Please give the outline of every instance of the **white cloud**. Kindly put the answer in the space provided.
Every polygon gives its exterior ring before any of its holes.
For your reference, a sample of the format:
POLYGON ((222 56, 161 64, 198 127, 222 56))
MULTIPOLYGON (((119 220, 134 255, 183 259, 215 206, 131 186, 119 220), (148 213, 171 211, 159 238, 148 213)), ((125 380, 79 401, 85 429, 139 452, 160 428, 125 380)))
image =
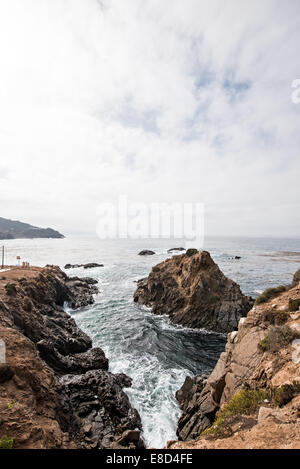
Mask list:
POLYGON ((239 0, 185 0, 101 0, 0 0, 0 187, 1 215, 58 227, 62 230, 96 229, 96 206, 103 201, 115 200, 120 192, 137 201, 198 201, 207 204, 207 232, 218 234, 256 234, 299 235, 299 223, 295 215, 299 210, 298 178, 300 166, 298 155, 300 141, 299 122, 300 106, 291 102, 291 82, 299 76, 300 5, 298 1, 258 0, 246 3, 239 0))

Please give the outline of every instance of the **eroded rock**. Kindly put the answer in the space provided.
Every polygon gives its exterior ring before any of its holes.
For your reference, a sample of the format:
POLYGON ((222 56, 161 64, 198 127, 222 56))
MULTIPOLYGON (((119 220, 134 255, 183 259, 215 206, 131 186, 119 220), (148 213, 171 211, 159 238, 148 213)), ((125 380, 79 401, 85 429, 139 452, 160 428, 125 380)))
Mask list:
POLYGON ((218 332, 229 332, 237 328, 240 318, 246 315, 253 304, 253 299, 242 294, 240 288, 236 283, 225 276, 214 262, 208 252, 203 251, 190 257, 184 254, 173 257, 155 266, 147 278, 139 281, 137 289, 134 295, 134 301, 152 308, 153 314, 167 314, 173 323, 192 328, 204 328, 218 332))

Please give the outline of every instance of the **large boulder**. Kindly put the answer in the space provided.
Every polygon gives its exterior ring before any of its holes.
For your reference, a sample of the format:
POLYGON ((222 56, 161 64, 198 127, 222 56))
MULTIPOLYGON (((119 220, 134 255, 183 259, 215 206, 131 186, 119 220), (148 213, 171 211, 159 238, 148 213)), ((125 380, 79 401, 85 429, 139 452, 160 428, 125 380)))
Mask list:
POLYGON ((154 314, 167 314, 173 323, 192 328, 203 328, 213 331, 227 333, 237 328, 240 318, 245 316, 253 305, 253 301, 250 297, 243 295, 238 284, 226 277, 221 271, 208 252, 204 251, 196 253, 190 257, 184 254, 172 257, 154 267, 147 278, 139 281, 137 289, 134 295, 134 302, 151 307, 154 314))

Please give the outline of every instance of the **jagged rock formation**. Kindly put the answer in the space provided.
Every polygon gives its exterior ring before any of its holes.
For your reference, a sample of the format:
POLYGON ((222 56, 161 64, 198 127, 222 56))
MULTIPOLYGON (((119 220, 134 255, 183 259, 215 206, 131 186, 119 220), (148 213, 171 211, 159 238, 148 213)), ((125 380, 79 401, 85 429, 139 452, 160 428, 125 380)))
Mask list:
POLYGON ((207 383, 208 375, 204 374, 205 375, 198 375, 193 378, 189 377, 186 378, 184 383, 180 389, 176 393, 176 398, 182 411, 182 415, 178 421, 177 434, 180 440, 184 441, 189 439, 196 438, 201 432, 201 428, 199 428, 199 423, 202 427, 202 420, 199 419, 195 409, 198 405, 198 401, 202 391, 206 384, 207 383), (195 421, 195 414, 196 416, 197 424, 195 421))
POLYGON ((16 269, 4 272, 0 278, 0 337, 6 343, 6 364, 0 365, 0 437, 6 435, 14 439, 14 448, 109 448, 112 444, 130 447, 142 447, 143 443, 140 436, 141 424, 140 418, 136 410, 132 408, 123 388, 131 385, 131 379, 121 374, 114 375, 108 371, 108 361, 103 351, 99 348, 92 348, 92 340, 77 327, 72 317, 64 311, 63 307, 65 303, 77 308, 90 304, 93 300, 93 293, 98 292, 93 279, 68 278, 58 267, 48 266, 44 268, 16 269))
POLYGON ((18 221, 15 221, 3 218, 0 217, 0 240, 13 239, 51 238, 64 238, 64 235, 63 235, 57 231, 50 228, 41 228, 33 226, 29 224, 18 221))
POLYGON ((168 446, 175 449, 182 448, 259 448, 300 448, 300 351, 293 339, 300 338, 300 278, 295 275, 292 287, 267 303, 254 307, 248 314, 247 318, 241 319, 238 330, 229 334, 225 352, 221 356, 215 368, 206 381, 199 376, 188 380, 177 394, 183 413, 179 422, 177 433, 179 438, 186 442, 170 442, 168 446), (241 389, 264 390, 270 397, 259 405, 250 415, 237 412, 235 416, 227 419, 219 431, 214 435, 215 419, 237 394, 241 389), (212 427, 212 434, 200 436, 202 432, 212 427), (297 305, 299 309, 291 311, 290 305, 297 305))
POLYGON ((236 329, 240 318, 246 315, 254 303, 252 299, 243 295, 238 285, 224 275, 212 259, 208 252, 202 251, 190 257, 184 254, 172 257, 154 267, 148 277, 139 281, 137 290, 134 295, 134 301, 152 308, 153 314, 168 314, 173 323, 192 328, 204 328, 218 332, 228 332, 236 329))

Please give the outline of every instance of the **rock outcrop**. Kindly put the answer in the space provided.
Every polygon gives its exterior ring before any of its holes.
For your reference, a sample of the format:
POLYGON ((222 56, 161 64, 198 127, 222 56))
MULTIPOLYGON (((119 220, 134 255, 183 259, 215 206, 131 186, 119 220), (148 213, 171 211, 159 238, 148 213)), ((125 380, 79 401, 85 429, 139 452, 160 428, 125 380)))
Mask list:
POLYGON ((45 238, 64 238, 64 235, 55 230, 51 228, 41 228, 33 226, 27 223, 24 223, 19 221, 15 221, 3 218, 0 217, 0 240, 17 239, 22 239, 45 238))
POLYGON ((121 374, 114 375, 108 371, 108 361, 103 351, 99 348, 92 348, 92 340, 77 327, 75 321, 62 307, 66 304, 78 308, 90 304, 93 300, 93 294, 97 292, 94 279, 70 278, 57 267, 49 266, 45 268, 15 269, 4 272, 0 280, 0 338, 6 343, 6 362, 0 366, 0 390, 1 394, 0 407, 0 437, 6 435, 14 440, 14 448, 108 448, 126 441, 122 447, 142 447, 140 416, 131 405, 123 389, 132 385, 130 378, 121 374), (129 432, 133 432, 131 441, 129 432))
POLYGON ((143 250, 138 254, 141 256, 155 255, 155 252, 151 250, 143 250))
POLYGON ((185 251, 186 249, 182 247, 176 247, 178 248, 174 248, 168 249, 167 253, 168 252, 169 253, 176 252, 185 251))
POLYGON ((177 435, 182 442, 170 442, 168 446, 175 449, 182 448, 216 449, 225 448, 300 448, 300 340, 300 301, 297 311, 291 311, 290 306, 300 300, 300 279, 294 278, 293 286, 279 296, 251 309, 246 318, 241 318, 238 330, 229 334, 225 352, 221 356, 213 372, 207 379, 200 376, 193 379, 189 378, 176 394, 183 412, 178 425, 177 435), (243 401, 240 392, 246 389, 253 401, 261 395, 266 397, 257 400, 256 406, 243 401))
POLYGON ((218 332, 228 332, 236 329, 240 318, 246 315, 254 303, 251 298, 243 295, 238 285, 224 275, 212 259, 208 252, 203 251, 189 256, 185 254, 175 256, 155 266, 147 278, 139 281, 137 289, 134 295, 134 302, 151 307, 154 314, 167 314, 173 323, 192 328, 203 328, 218 332))
POLYGON ((99 267, 103 267, 104 266, 103 264, 93 263, 89 263, 85 264, 66 264, 64 268, 67 270, 70 269, 79 268, 83 267, 85 269, 90 269, 99 267))

